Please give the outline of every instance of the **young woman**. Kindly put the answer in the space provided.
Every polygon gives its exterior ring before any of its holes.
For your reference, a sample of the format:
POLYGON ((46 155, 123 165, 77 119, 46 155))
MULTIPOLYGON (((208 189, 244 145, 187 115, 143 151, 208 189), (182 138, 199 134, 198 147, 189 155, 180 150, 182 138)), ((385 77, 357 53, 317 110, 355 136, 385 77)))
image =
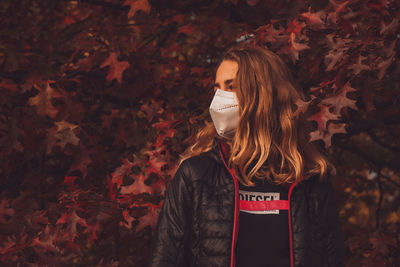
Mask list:
POLYGON ((339 221, 335 195, 331 180, 335 172, 335 168, 321 151, 308 142, 303 114, 296 111, 296 101, 304 101, 304 95, 295 84, 285 63, 275 54, 265 48, 238 46, 227 50, 218 65, 215 78, 214 96, 209 109, 212 121, 197 133, 195 143, 182 154, 180 163, 173 179, 166 192, 166 198, 160 211, 157 225, 153 236, 150 266, 216 266, 245 267, 274 266, 297 267, 344 266, 344 240, 339 221))

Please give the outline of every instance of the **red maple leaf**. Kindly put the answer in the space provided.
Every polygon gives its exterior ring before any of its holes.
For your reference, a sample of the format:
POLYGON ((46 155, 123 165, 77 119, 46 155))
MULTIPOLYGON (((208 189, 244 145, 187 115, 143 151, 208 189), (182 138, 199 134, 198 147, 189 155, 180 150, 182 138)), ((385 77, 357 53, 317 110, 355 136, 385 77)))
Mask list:
POLYGON ((344 39, 338 36, 337 36, 333 33, 326 35, 327 43, 330 49, 327 55, 325 55, 324 62, 327 67, 326 70, 329 71, 334 69, 334 67, 337 67, 337 63, 341 62, 347 56, 346 52, 351 47, 347 44, 353 41, 349 39, 344 39))
POLYGON ((328 15, 327 20, 333 24, 337 24, 338 16, 339 18, 339 13, 341 13, 344 11, 346 11, 346 7, 348 3, 348 1, 343 2, 341 3, 337 3, 333 0, 330 0, 331 5, 334 7, 334 11, 330 12, 328 12, 328 15))
POLYGON ((292 60, 292 61, 294 65, 296 61, 299 60, 299 52, 303 50, 311 48, 305 43, 301 43, 297 41, 296 42, 296 37, 303 37, 301 38, 306 39, 308 38, 304 35, 301 36, 297 35, 293 32, 291 32, 289 37, 287 45, 280 50, 279 53, 284 53, 289 55, 292 60))
POLYGON ((279 24, 279 28, 275 29, 273 25, 273 24, 278 21, 274 20, 270 22, 272 23, 260 27, 256 30, 257 34, 256 36, 260 39, 265 42, 278 43, 282 42, 282 43, 287 41, 288 37, 286 30, 283 26, 279 24))
POLYGON ((348 67, 349 69, 353 69, 355 76, 364 70, 370 70, 370 66, 364 64, 361 62, 365 59, 367 59, 368 58, 361 55, 359 55, 357 63, 353 64, 348 67))
POLYGON ((39 237, 35 237, 33 240, 32 244, 35 246, 39 246, 49 251, 55 252, 59 252, 60 250, 56 245, 57 240, 57 236, 58 236, 56 231, 52 231, 50 234, 50 228, 49 224, 47 224, 43 232, 43 230, 38 234, 43 236, 43 238, 41 240, 39 237))
POLYGON ((61 183, 64 184, 70 188, 77 188, 77 184, 76 186, 75 181, 77 177, 78 176, 65 176, 64 181, 61 183))
POLYGON ((57 115, 58 111, 53 105, 51 101, 52 99, 57 97, 61 97, 61 94, 54 90, 49 84, 55 81, 47 81, 39 85, 35 84, 34 87, 39 90, 39 94, 33 97, 29 98, 29 105, 34 106, 36 106, 37 112, 40 115, 47 115, 53 119, 55 119, 56 115, 57 115))
POLYGON ((292 19, 288 24, 287 32, 292 33, 292 31, 295 35, 299 35, 304 27, 306 26, 306 23, 303 22, 299 23, 300 22, 296 19, 292 19))
POLYGON ((134 16, 138 10, 141 10, 146 13, 149 14, 151 7, 148 1, 149 0, 126 0, 123 4, 123 6, 129 5, 130 7, 130 9, 128 13, 128 19, 134 16))
POLYGON ((158 216, 159 215, 154 212, 148 212, 147 214, 139 218, 138 217, 139 222, 135 229, 135 232, 138 232, 148 225, 153 229, 154 229, 157 223, 158 216))
POLYGON ((172 138, 177 132, 177 130, 176 129, 168 128, 166 129, 164 129, 158 133, 160 134, 158 135, 155 143, 154 146, 158 146, 162 145, 164 141, 167 137, 172 138))
POLYGON ((49 153, 54 146, 58 146, 64 149, 67 143, 69 143, 75 146, 78 146, 80 139, 76 136, 75 131, 74 129, 78 128, 78 125, 75 125, 68 122, 64 120, 60 121, 55 122, 57 129, 54 127, 47 129, 48 138, 47 143, 47 152, 49 153))
POLYGON ((336 114, 329 112, 330 106, 324 105, 323 106, 321 102, 317 105, 320 109, 320 111, 309 117, 307 120, 313 120, 317 122, 318 126, 318 130, 321 132, 327 130, 326 127, 328 120, 335 120, 339 119, 339 116, 336 114))
POLYGON ((150 99, 150 103, 148 102, 142 105, 141 105, 140 109, 146 113, 148 121, 151 122, 155 116, 160 115, 165 111, 163 107, 162 106, 164 102, 163 100, 157 101, 153 99, 150 99))
POLYGON ((300 98, 297 100, 295 104, 296 104, 297 108, 293 115, 296 116, 300 113, 305 113, 308 108, 308 107, 313 100, 313 99, 317 98, 313 95, 311 95, 311 100, 310 100, 307 102, 302 101, 302 99, 300 98))
POLYGON ((144 152, 144 154, 148 155, 149 159, 146 163, 147 168, 146 173, 150 173, 153 172, 158 175, 162 176, 163 172, 161 169, 165 164, 167 164, 166 160, 166 156, 161 154, 161 152, 165 150, 163 146, 155 146, 155 150, 148 150, 144 152))
POLYGON ((146 226, 148 225, 153 229, 154 229, 157 223, 159 213, 160 205, 161 203, 157 205, 151 204, 151 203, 147 206, 151 208, 150 209, 147 214, 143 216, 138 218, 139 223, 138 224, 135 229, 135 232, 138 232, 146 226))
POLYGON ((111 182, 116 184, 118 188, 120 187, 123 181, 123 179, 125 175, 129 175, 131 173, 131 169, 132 167, 137 165, 140 164, 141 160, 135 155, 134 156, 134 162, 132 162, 125 158, 123 161, 122 165, 115 170, 112 174, 112 178, 111 182))
POLYGON ((121 83, 123 73, 130 65, 128 61, 118 61, 117 56, 118 56, 117 52, 111 52, 106 60, 101 64, 100 68, 103 68, 107 66, 110 66, 109 72, 107 76, 106 75, 106 80, 110 81, 116 78, 118 82, 121 83))
MULTIPOLYGON (((121 194, 139 194, 146 193, 153 194, 154 188, 151 186, 146 185, 144 182, 147 178, 141 173, 138 175, 134 176, 134 182, 130 185, 125 186, 121 186, 121 194)), ((133 175, 129 175, 132 177, 133 177, 133 175)))
POLYGON ((118 223, 122 226, 124 226, 128 229, 132 229, 132 223, 135 219, 135 218, 131 216, 129 210, 123 210, 123 214, 124 220, 127 222, 121 221, 118 223))
POLYGON ((0 255, 5 255, 8 253, 13 252, 20 251, 28 246, 29 244, 27 241, 26 243, 28 235, 25 233, 21 234, 17 232, 17 236, 14 234, 10 236, 7 236, 7 241, 2 240, 3 242, 1 243, 0 250, 0 255))
POLYGON ((331 140, 332 136, 336 133, 346 133, 345 127, 345 123, 338 124, 334 123, 329 123, 328 128, 326 131, 321 131, 317 129, 317 130, 310 133, 310 138, 309 142, 315 141, 320 139, 324 141, 325 147, 326 148, 330 147, 331 145, 331 140))
MULTIPOLYGON (((355 88, 351 87, 350 82, 347 82, 343 87, 342 89, 337 95, 326 98, 321 101, 321 103, 324 103, 333 106, 334 115, 335 114, 340 116, 340 111, 344 108, 346 107, 351 108, 356 110, 358 109, 355 104, 357 100, 354 100, 350 99, 346 96, 348 92, 357 91, 355 88)), ((336 85, 333 86, 336 87, 336 85)))
POLYGON ((64 229, 61 235, 61 239, 66 241, 67 240, 74 241, 77 235, 78 235, 77 230, 77 224, 81 225, 82 226, 87 227, 88 225, 85 219, 78 216, 75 210, 73 210, 69 213, 65 213, 57 220, 56 224, 66 224, 67 226, 65 231, 64 229))
POLYGON ((311 12, 311 8, 310 6, 308 11, 309 12, 307 12, 300 14, 300 16, 305 18, 310 26, 315 29, 319 28, 317 29, 325 28, 325 23, 323 19, 321 18, 325 18, 326 14, 324 10, 323 10, 316 12, 311 12))

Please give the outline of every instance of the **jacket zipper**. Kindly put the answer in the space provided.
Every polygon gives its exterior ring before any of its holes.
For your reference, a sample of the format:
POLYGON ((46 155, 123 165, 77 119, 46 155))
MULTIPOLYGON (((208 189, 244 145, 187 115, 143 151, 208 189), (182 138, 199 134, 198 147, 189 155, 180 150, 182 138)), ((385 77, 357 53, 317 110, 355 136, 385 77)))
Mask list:
POLYGON ((292 226, 291 223, 291 209, 290 200, 291 194, 293 189, 296 184, 297 183, 293 182, 290 187, 289 189, 288 196, 288 205, 289 203, 288 208, 289 206, 288 213, 289 228, 290 252, 290 266, 293 267, 294 267, 293 250, 292 226))
MULTIPOLYGON (((235 267, 236 261, 235 255, 234 254, 237 237, 239 222, 238 218, 239 212, 239 200, 238 187, 238 183, 234 172, 235 172, 233 168, 229 169, 224 159, 220 146, 219 145, 219 150, 223 163, 230 173, 234 181, 235 187, 235 204, 234 217, 233 236, 231 250, 231 261, 230 259, 231 264, 230 267, 235 267)), ((226 149, 223 143, 221 143, 222 149, 225 151, 223 152, 226 156, 226 149)))
MULTIPOLYGON (((225 146, 222 142, 220 147, 219 145, 219 150, 223 163, 230 173, 234 181, 235 185, 235 206, 234 219, 233 236, 231 250, 231 263, 230 267, 235 267, 236 261, 234 253, 237 237, 239 222, 238 218, 239 212, 239 203, 238 184, 234 168, 230 169, 225 162, 224 155, 227 155, 225 146), (221 146, 223 151, 221 151, 221 146)), ((293 250, 293 240, 292 236, 293 234, 291 220, 290 198, 293 188, 298 184, 294 181, 289 188, 288 197, 288 218, 289 226, 290 260, 290 267, 294 267, 293 250)), ((301 181, 303 178, 301 176, 301 181)))

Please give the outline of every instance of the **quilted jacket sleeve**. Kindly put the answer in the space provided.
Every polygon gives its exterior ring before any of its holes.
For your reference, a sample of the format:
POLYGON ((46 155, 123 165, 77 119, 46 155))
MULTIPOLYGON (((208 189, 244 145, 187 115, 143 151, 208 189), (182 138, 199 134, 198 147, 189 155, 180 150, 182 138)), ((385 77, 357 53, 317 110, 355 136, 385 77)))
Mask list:
POLYGON ((324 266, 335 267, 339 267, 345 266, 345 254, 344 237, 341 228, 340 220, 339 219, 335 193, 332 183, 329 178, 324 184, 324 194, 321 199, 323 199, 321 204, 322 210, 322 226, 323 230, 322 233, 323 243, 325 250, 326 255, 325 262, 324 266))
POLYGON ((189 231, 191 224, 189 208, 191 204, 191 190, 187 178, 188 167, 184 161, 178 168, 166 192, 164 202, 160 211, 156 227, 153 234, 152 240, 152 244, 149 267, 187 266, 188 256, 188 250, 189 231))

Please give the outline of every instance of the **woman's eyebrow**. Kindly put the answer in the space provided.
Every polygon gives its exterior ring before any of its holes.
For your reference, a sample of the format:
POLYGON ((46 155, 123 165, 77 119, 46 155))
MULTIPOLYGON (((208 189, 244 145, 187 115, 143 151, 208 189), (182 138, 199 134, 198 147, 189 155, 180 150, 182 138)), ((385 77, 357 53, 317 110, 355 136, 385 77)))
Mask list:
MULTIPOLYGON (((233 82, 233 79, 227 79, 229 80, 225 80, 224 83, 226 85, 228 85, 233 82)), ((215 88, 215 86, 219 86, 219 83, 215 83, 214 86, 215 88)))

